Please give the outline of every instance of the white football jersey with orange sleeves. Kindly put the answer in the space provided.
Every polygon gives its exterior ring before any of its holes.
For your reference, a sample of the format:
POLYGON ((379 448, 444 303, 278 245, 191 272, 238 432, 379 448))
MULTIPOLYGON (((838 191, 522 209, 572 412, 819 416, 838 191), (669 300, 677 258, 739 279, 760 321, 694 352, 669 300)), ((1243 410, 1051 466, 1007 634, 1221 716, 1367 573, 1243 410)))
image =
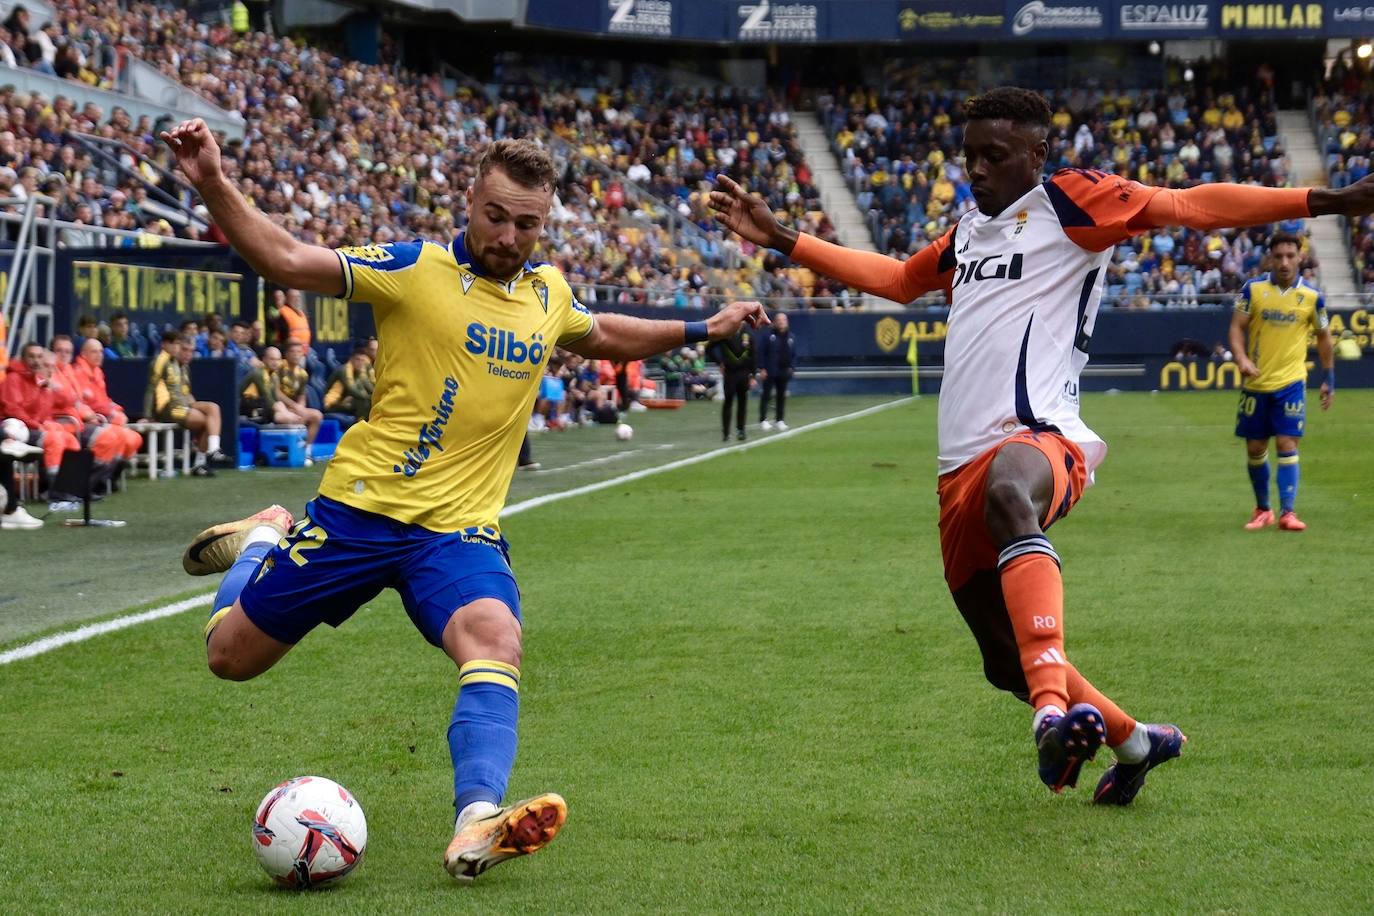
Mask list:
POLYGON ((1134 233, 1127 225, 1156 190, 1109 174, 1084 170, 1064 170, 1038 186, 994 217, 973 209, 959 221, 941 258, 940 272, 952 271, 944 372, 939 401, 939 473, 951 472, 1022 429, 1056 431, 1081 446, 1091 472, 1106 455, 1106 444, 1080 419, 1078 378, 1086 362, 1113 246, 1134 233))

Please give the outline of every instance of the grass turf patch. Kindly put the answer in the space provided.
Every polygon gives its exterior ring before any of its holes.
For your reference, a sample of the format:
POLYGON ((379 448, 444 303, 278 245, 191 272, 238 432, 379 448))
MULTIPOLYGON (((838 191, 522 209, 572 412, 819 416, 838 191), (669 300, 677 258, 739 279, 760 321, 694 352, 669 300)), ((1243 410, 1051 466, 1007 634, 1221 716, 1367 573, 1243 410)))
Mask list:
POLYGON ((1229 430, 1233 395, 1092 396, 1084 414, 1113 447, 1096 486, 1051 536, 1065 563, 1067 651, 1088 677, 1143 719, 1177 721, 1192 738, 1183 759, 1155 773, 1132 809, 1095 810, 1087 800, 1106 759, 1086 768, 1079 791, 1054 798, 1036 780, 1027 709, 984 683, 975 647, 942 585, 935 527, 932 400, 535 510, 508 521, 527 617, 520 743, 511 797, 556 789, 570 799, 569 824, 548 851, 495 869, 470 889, 454 887, 438 863, 451 830, 451 778, 445 734, 456 684, 451 662, 422 642, 389 592, 339 630, 319 629, 275 669, 249 684, 219 683, 205 673, 198 615, 162 620, 0 669, 0 803, 11 829, 0 849, 0 910, 450 912, 457 908, 538 912, 1098 911, 1367 911, 1371 763, 1366 669, 1374 644, 1358 582, 1373 524, 1361 509, 1365 422, 1374 397, 1342 391, 1336 412, 1314 417, 1304 447, 1300 510, 1312 526, 1305 534, 1241 531, 1251 503, 1242 451, 1229 430), (283 777, 324 774, 354 790, 370 819, 367 861, 339 889, 304 896, 273 889, 252 860, 248 828, 258 799, 283 777))

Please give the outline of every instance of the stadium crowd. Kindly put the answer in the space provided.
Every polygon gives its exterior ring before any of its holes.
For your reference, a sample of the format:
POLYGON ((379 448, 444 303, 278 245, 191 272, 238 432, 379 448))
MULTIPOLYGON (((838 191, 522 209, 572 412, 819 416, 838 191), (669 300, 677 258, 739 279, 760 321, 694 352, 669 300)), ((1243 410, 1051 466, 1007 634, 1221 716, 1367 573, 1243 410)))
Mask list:
MULTIPOLYGON (((1335 64, 1327 80, 1319 86, 1311 101, 1311 109, 1320 152, 1325 156, 1331 187, 1341 188, 1366 177, 1371 172, 1371 158, 1374 154, 1374 74, 1368 60, 1339 58, 1335 64)), ((1349 221, 1353 264, 1363 293, 1374 293, 1374 215, 1349 221)))
MULTIPOLYGON (((81 67, 58 75, 104 87, 117 85, 121 61, 131 53, 253 124, 244 141, 224 144, 230 170, 253 203, 299 238, 332 247, 423 237, 447 239, 466 224, 465 197, 477 152, 487 141, 505 136, 537 136, 568 153, 544 255, 564 267, 586 302, 615 301, 702 308, 722 297, 784 295, 844 306, 852 295, 749 244, 725 239, 707 215, 704 197, 718 169, 728 169, 801 228, 824 235, 831 233, 781 101, 769 96, 665 89, 593 95, 511 86, 496 100, 465 86, 448 93, 439 78, 390 66, 359 64, 322 49, 263 32, 236 33, 226 25, 193 21, 184 10, 137 2, 122 12, 117 3, 64 0, 51 24, 12 15, 13 27, 78 58, 81 67), (611 163, 610 170, 592 169, 591 161, 611 163)), ((0 93, 8 118, 0 124, 0 194, 10 188, 59 196, 60 218, 140 232, 121 244, 158 244, 163 235, 218 239, 214 230, 149 205, 146 186, 94 161, 73 131, 122 142, 140 158, 123 153, 124 162, 152 185, 180 195, 165 173, 171 157, 155 138, 162 125, 89 106, 77 111, 69 99, 26 95, 11 89, 0 93)), ((70 232, 69 245, 90 241, 70 232)))
MULTIPOLYGON (((1088 168, 1115 173, 1149 184, 1182 187, 1213 181, 1236 181, 1282 187, 1289 183, 1290 164, 1279 141, 1275 110, 1263 90, 1224 91, 1188 83, 1160 92, 1076 89, 1048 94, 1053 114, 1047 169, 1088 168)), ((949 91, 880 93, 842 88, 818 98, 818 110, 879 249, 899 257, 915 253, 941 236, 975 202, 957 152, 962 144, 963 101, 969 93, 949 91)), ((1178 228, 1141 236, 1119 246, 1113 260, 1104 305, 1129 308, 1195 307, 1209 297, 1232 293, 1263 270, 1265 228, 1204 233, 1178 228)), ((1316 261, 1304 241, 1303 275, 1315 281, 1316 261)), ((1279 227, 1301 233, 1301 220, 1279 227)))

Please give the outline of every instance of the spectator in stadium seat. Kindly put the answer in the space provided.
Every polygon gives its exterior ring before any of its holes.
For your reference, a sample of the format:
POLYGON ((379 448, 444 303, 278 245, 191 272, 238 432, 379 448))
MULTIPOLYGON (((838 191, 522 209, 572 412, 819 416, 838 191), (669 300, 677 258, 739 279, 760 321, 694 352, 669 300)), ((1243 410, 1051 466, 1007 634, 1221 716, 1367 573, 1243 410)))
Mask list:
POLYGON ((135 358, 140 355, 130 337, 130 324, 128 316, 122 312, 117 312, 110 319, 111 339, 106 355, 115 358, 135 358))
POLYGON ((79 343, 87 339, 98 339, 98 323, 95 317, 91 315, 81 315, 78 321, 76 342, 79 343))
POLYGON ((758 371, 761 387, 760 425, 765 431, 772 428, 768 415, 770 395, 776 393, 776 429, 786 431, 785 413, 787 390, 795 370, 795 338, 790 332, 787 312, 778 311, 774 314, 772 326, 765 328, 758 333, 758 371))
POLYGON ((230 338, 226 348, 231 351, 238 362, 240 375, 254 367, 260 362, 251 343, 252 328, 249 322, 242 320, 235 320, 230 326, 230 338))
POLYGON ((293 423, 303 425, 307 427, 306 450, 306 466, 313 464, 312 448, 323 418, 321 411, 307 405, 307 391, 309 384, 309 373, 305 366, 305 345, 298 341, 292 341, 286 345, 284 360, 273 373, 279 396, 279 403, 291 414, 293 423))
POLYGON ((274 345, 264 348, 261 361, 250 369, 240 382, 240 415, 248 421, 259 424, 295 425, 295 415, 281 402, 276 376, 282 362, 280 351, 274 345))
MULTIPOLYGON (((95 393, 87 384, 87 379, 94 379, 94 374, 77 369, 73 340, 66 335, 56 335, 51 342, 49 351, 53 366, 49 386, 52 393, 54 414, 83 445, 91 450, 97 462, 111 467, 113 473, 118 470, 117 463, 133 458, 142 443, 142 436, 113 420, 123 417, 123 411, 109 401, 107 393, 102 406, 114 411, 113 417, 96 410, 86 395, 95 393)), ((82 343, 84 355, 88 344, 94 353, 103 355, 103 348, 98 339, 91 336, 82 343)), ((104 392, 103 372, 99 373, 100 390, 104 392)))
POLYGON ((161 351, 151 362, 144 415, 158 422, 171 422, 182 426, 195 436, 192 476, 215 476, 209 462, 226 460, 220 449, 221 414, 219 406, 213 402, 194 400, 190 383, 189 365, 194 354, 194 338, 169 329, 162 334, 161 351))
POLYGON ((345 427, 358 420, 367 418, 370 412, 373 393, 375 388, 375 373, 365 345, 354 348, 349 360, 335 369, 328 380, 323 399, 323 407, 326 414, 334 415, 345 421, 345 427))
POLYGON ((81 352, 73 363, 82 401, 110 424, 127 425, 127 412, 109 397, 103 370, 106 349, 97 341, 88 339, 82 345, 81 352))
POLYGON ((229 343, 225 333, 221 328, 206 333, 204 352, 197 354, 205 358, 222 359, 236 359, 236 354, 229 349, 229 343))
POLYGON ((6 418, 8 436, 24 443, 43 447, 43 467, 51 479, 57 473, 64 451, 76 451, 81 448, 77 438, 56 419, 53 410, 53 392, 49 389, 50 375, 44 364, 47 352, 39 343, 31 342, 23 346, 20 357, 11 361, 4 383, 0 388, 0 399, 6 418), (19 421, 25 427, 22 434, 10 418, 19 421))
MULTIPOLYGON (((0 487, 4 492, 3 508, 0 508, 0 530, 22 530, 42 527, 43 521, 30 515, 20 502, 18 480, 15 473, 16 461, 32 458, 43 454, 43 448, 26 444, 29 433, 25 424, 11 417, 0 424, 0 487)), ((0 418, 5 416, 4 402, 0 399, 0 418)))

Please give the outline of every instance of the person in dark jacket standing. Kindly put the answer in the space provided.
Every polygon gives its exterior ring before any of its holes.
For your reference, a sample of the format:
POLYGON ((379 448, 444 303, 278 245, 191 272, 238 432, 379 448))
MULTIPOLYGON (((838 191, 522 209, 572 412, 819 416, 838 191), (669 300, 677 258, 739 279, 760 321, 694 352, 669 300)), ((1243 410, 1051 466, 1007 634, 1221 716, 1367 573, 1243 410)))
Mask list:
POLYGON ((748 330, 742 330, 731 337, 723 339, 712 345, 713 358, 720 365, 724 398, 722 417, 723 440, 729 441, 731 409, 735 407, 736 438, 744 441, 748 392, 753 382, 756 365, 753 337, 748 330))
POLYGON ((795 353, 795 338, 790 334, 788 314, 784 312, 778 312, 774 315, 772 328, 760 332, 758 342, 758 366, 761 390, 760 426, 766 431, 775 427, 768 419, 770 396, 776 392, 776 427, 780 432, 789 429, 785 421, 785 406, 788 385, 794 373, 795 353))

